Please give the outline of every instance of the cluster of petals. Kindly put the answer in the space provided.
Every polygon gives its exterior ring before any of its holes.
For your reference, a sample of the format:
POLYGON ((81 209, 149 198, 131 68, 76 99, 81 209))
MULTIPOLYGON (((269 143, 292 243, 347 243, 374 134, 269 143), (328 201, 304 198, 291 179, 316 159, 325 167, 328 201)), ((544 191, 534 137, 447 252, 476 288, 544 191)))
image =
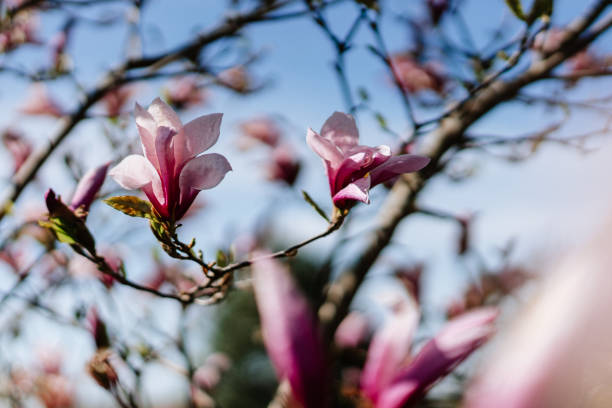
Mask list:
POLYGON ((385 145, 374 147, 359 145, 359 133, 352 115, 336 112, 323 124, 320 134, 308 128, 307 142, 313 151, 323 159, 326 168, 332 199, 337 208, 347 208, 359 201, 369 204, 369 189, 379 184, 392 179, 403 173, 415 172, 423 168, 429 163, 429 159, 422 156, 406 154, 392 157, 390 147, 385 145))
MULTIPOLYGON (((361 392, 378 408, 398 408, 420 397, 434 384, 448 373, 488 339, 493 332, 493 323, 497 315, 497 310, 493 308, 482 308, 465 314, 448 322, 436 336, 425 344, 415 356, 411 357, 412 339, 419 322, 419 313, 413 303, 406 302, 373 337, 370 344, 366 361, 361 377, 361 392)), ((288 270, 272 259, 264 259, 254 263, 254 287, 266 348, 280 379, 288 380, 295 399, 306 408, 324 407, 327 402, 325 398, 326 384, 329 378, 323 346, 320 339, 317 325, 307 302, 295 285, 288 270)))
POLYGON ((125 158, 108 173, 125 189, 142 189, 159 215, 164 218, 176 221, 184 215, 201 190, 209 189, 219 184, 231 167, 226 158, 218 153, 200 154, 215 144, 219 136, 222 114, 217 113, 201 116, 183 125, 175 112, 165 103, 157 97, 146 110, 136 103, 135 112, 136 122, 145 155, 131 155, 125 158))
POLYGON ((407 93, 417 93, 421 91, 430 90, 438 93, 442 93, 446 85, 446 78, 440 73, 440 69, 436 64, 430 63, 423 64, 414 59, 409 53, 400 53, 392 56, 390 61, 393 69, 403 89, 407 93))

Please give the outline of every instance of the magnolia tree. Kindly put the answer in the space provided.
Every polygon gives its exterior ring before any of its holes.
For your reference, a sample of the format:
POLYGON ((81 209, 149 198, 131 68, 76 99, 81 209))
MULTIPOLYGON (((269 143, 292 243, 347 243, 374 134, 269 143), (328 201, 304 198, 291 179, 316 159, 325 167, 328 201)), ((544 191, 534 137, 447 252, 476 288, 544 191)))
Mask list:
MULTIPOLYGON (((1 3, 0 33, 4 160, 0 220, 0 399, 5 406, 367 407, 442 406, 490 407, 610 406, 610 368, 598 359, 609 356, 612 327, 598 316, 610 306, 605 289, 611 286, 605 234, 565 263, 540 286, 535 261, 516 262, 510 245, 501 252, 474 244, 475 212, 458 212, 455 205, 428 191, 479 181, 475 163, 496 160, 524 163, 552 143, 577 153, 589 152, 608 131, 610 95, 603 91, 610 71, 604 39, 612 23, 612 1, 569 2, 548 0, 483 2, 464 0, 232 0, 216 2, 121 0, 9 0, 1 3), (470 274, 440 283, 430 271, 436 260, 410 255, 412 246, 443 246, 450 270, 468 270, 470 274), (453 225, 456 236, 412 232, 399 227, 404 220, 421 216, 453 225), (476 352, 509 320, 514 320, 507 342, 476 352), (521 305, 535 293, 537 300, 525 315, 521 305)), ((493 192, 483 187, 478 194, 488 198, 493 192)))

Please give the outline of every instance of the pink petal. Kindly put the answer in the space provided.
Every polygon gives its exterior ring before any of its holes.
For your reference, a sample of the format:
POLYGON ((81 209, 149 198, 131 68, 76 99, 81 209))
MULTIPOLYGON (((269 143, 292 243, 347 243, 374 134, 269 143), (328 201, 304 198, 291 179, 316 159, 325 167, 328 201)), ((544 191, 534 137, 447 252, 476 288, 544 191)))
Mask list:
POLYGON ((344 318, 336 330, 334 337, 335 343, 341 348, 355 348, 365 340, 368 334, 369 325, 367 317, 359 312, 353 311, 344 318))
POLYGON ((177 133, 180 133, 183 127, 180 119, 174 110, 168 105, 159 98, 156 98, 147 109, 148 112, 154 120, 157 126, 164 126, 169 128, 173 130, 177 133))
POLYGON ((342 162, 344 158, 340 149, 334 145, 331 141, 324 138, 309 128, 307 132, 307 142, 311 149, 324 160, 330 164, 332 168, 337 168, 342 162))
POLYGON ((187 123, 184 127, 182 139, 178 139, 175 148, 177 156, 181 160, 177 160, 177 164, 182 163, 194 157, 208 149, 217 142, 220 132, 220 127, 223 114, 218 113, 206 115, 197 118, 187 123))
POLYGON ((158 167, 157 169, 162 182, 163 187, 166 192, 166 197, 170 197, 175 187, 174 182, 174 168, 175 162, 174 153, 172 149, 172 141, 176 134, 176 132, 172 129, 164 126, 160 126, 155 130, 157 131, 155 141, 155 150, 158 162, 158 167))
POLYGON ((122 160, 118 165, 109 170, 109 175, 122 187, 129 190, 138 189, 151 182, 156 175, 156 173, 150 162, 140 155, 129 155, 122 160))
POLYGON ((436 382, 443 377, 484 343, 493 334, 493 323, 498 314, 497 308, 482 308, 462 315, 450 321, 435 338, 431 340, 422 348, 409 366, 396 376, 392 384, 381 394, 377 403, 377 408, 401 408, 414 399, 419 397, 436 382))
POLYGON ((349 184, 338 192, 332 198, 335 206, 339 208, 343 208, 347 203, 347 201, 360 201, 369 204, 369 196, 368 191, 370 187, 370 177, 363 177, 349 184))
POLYGON ((371 182, 372 186, 382 183, 395 177, 401 174, 413 172, 420 170, 426 166, 430 162, 429 158, 422 156, 406 154, 389 158, 390 159, 372 170, 370 174, 372 180, 371 182))
POLYGON ((361 378, 361 385, 364 392, 373 402, 377 401, 380 395, 396 376, 401 366, 406 362, 410 355, 413 335, 418 325, 419 315, 418 311, 412 303, 405 303, 388 321, 380 331, 376 332, 370 344, 366 361, 361 378))
POLYGON ((364 146, 357 146, 350 149, 350 156, 344 160, 335 173, 335 183, 333 192, 337 192, 345 186, 351 181, 365 176, 370 171, 390 159, 391 151, 388 146, 382 145, 375 148, 364 146))
POLYGON ((327 120, 324 124, 321 130, 321 136, 326 139, 331 141, 336 146, 344 153, 346 154, 350 148, 358 145, 359 135, 354 118, 348 114, 340 112, 334 112, 327 120))
MULTIPOLYGON (((325 395, 327 379, 325 361, 323 349, 311 310, 305 299, 296 286, 288 270, 275 260, 265 259, 253 263, 253 285, 260 317, 265 346, 279 377, 288 381, 294 396, 305 408, 318 408, 326 406, 325 395)), ((258 253, 255 258, 260 257, 265 254, 258 253)))
POLYGON ((138 129, 143 149, 144 155, 159 172, 159 163, 157 158, 156 147, 157 126, 152 116, 137 103, 135 105, 134 112, 136 124, 138 129))
POLYGON ((181 191, 191 188, 198 190, 203 190, 213 188, 221 182, 227 172, 233 169, 225 157, 216 153, 207 154, 194 158, 187 163, 180 174, 180 179, 179 183, 181 191))
POLYGON ((71 202, 70 207, 73 210, 82 206, 87 211, 101 187, 104 181, 110 163, 106 163, 96 168, 93 168, 86 172, 77 185, 76 189, 71 202))

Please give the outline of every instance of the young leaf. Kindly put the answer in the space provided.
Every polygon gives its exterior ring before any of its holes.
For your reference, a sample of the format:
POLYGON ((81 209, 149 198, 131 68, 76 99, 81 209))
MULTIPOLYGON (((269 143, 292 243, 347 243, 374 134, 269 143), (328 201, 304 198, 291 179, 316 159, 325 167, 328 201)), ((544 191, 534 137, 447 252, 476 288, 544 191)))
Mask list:
POLYGON ((322 216, 328 223, 332 223, 328 217, 325 213, 318 205, 309 195, 306 191, 302 190, 302 193, 304 200, 310 204, 320 216, 322 216))
POLYGON ((152 218, 152 208, 150 203, 135 196, 117 196, 104 200, 104 202, 113 208, 126 214, 133 217, 152 218))
POLYGON ((522 20, 525 20, 526 18, 522 8, 521 0, 506 0, 506 3, 510 9, 516 17, 522 20))

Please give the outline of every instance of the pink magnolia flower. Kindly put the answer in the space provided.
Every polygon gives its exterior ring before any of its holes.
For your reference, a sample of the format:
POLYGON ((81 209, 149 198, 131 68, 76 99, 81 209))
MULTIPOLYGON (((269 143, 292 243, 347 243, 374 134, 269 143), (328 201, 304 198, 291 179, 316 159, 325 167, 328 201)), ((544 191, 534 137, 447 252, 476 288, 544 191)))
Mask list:
POLYGON ((219 136, 222 114, 212 114, 199 117, 184 125, 173 110, 157 97, 146 111, 137 103, 135 109, 136 122, 145 155, 131 155, 125 158, 108 173, 125 189, 142 189, 159 215, 164 218, 176 221, 184 215, 201 190, 209 189, 219 184, 231 167, 226 158, 219 154, 200 154, 216 143, 219 136))
POLYGON ((271 153, 271 160, 268 162, 267 175, 268 180, 273 181, 280 181, 285 183, 290 186, 291 186, 295 183, 301 167, 301 163, 289 145, 284 144, 276 147, 274 149, 271 153))
POLYGON ((30 155, 33 149, 31 143, 20 133, 11 129, 7 129, 2 134, 2 141, 4 145, 11 154, 14 162, 14 172, 16 173, 30 155))
POLYGON ((375 402, 377 408, 400 408, 422 396, 434 384, 449 373, 460 363, 483 344, 493 333, 493 323, 497 316, 497 309, 491 308, 482 308, 465 314, 448 322, 437 335, 426 343, 416 356, 395 373, 393 380, 380 392, 375 402))
POLYGON ((88 211, 96 195, 99 191, 105 179, 108 167, 110 163, 105 163, 105 164, 89 170, 85 173, 79 182, 73 195, 69 208, 73 210, 80 208, 85 211, 88 211))
POLYGON ((19 109, 21 113, 28 115, 35 115, 50 116, 59 118, 65 115, 64 111, 55 100, 52 99, 44 85, 38 83, 32 86, 28 96, 19 109))
POLYGON ((408 53, 395 54, 391 58, 391 65, 398 78, 403 90, 407 93, 417 93, 426 90, 431 90, 437 93, 442 93, 446 84, 446 79, 441 73, 439 67, 432 63, 421 64, 417 61, 408 53))
POLYGON ((357 347, 366 340, 369 333, 369 323, 367 317, 363 314, 357 311, 352 311, 344 318, 336 330, 334 337, 335 343, 341 348, 355 348, 357 347))
POLYGON ((114 88, 106 93, 102 99, 102 102, 106 111, 107 115, 112 118, 119 116, 123 113, 123 108, 136 92, 136 87, 132 85, 125 85, 120 87, 114 88))
POLYGON ((420 170, 429 163, 429 159, 422 156, 406 154, 392 157, 390 146, 383 145, 372 147, 358 145, 359 134, 353 116, 336 111, 324 124, 319 134, 309 128, 307 135, 307 142, 313 151, 319 155, 325 163, 332 199, 337 208, 350 208, 357 200, 369 204, 369 189, 375 186, 401 174, 420 170))
POLYGON ((265 117, 260 117, 245 121, 239 126, 243 134, 250 139, 259 141, 265 144, 273 147, 276 146, 281 137, 281 132, 276 123, 272 119, 265 117))
POLYGON ((324 352, 315 321, 308 304, 295 285, 288 270, 272 259, 265 259, 254 263, 253 270, 255 294, 261 322, 265 346, 279 377, 288 381, 295 399, 306 408, 321 408, 326 406, 326 370, 324 352))
POLYGON ((197 80, 193 77, 182 77, 172 80, 164 90, 164 96, 170 105, 178 109, 186 109, 201 104, 206 101, 206 94, 203 88, 199 86, 197 80))

